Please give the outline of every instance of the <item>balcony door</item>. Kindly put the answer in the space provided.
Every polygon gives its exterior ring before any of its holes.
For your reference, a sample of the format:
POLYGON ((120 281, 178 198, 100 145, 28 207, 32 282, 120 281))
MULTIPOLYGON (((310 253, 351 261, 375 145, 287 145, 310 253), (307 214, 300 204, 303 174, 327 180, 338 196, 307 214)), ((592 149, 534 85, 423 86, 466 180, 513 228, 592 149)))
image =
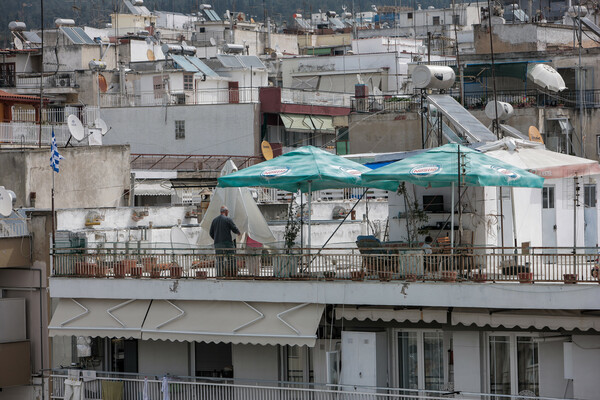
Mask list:
MULTIPOLYGON (((542 246, 550 249, 544 251, 548 253, 556 252, 557 240, 557 229, 559 228, 557 225, 555 203, 555 186, 551 185, 542 187, 542 246)), ((553 258, 546 261, 553 262, 553 258)))
POLYGON ((539 346, 532 335, 502 332, 489 334, 487 342, 487 351, 488 367, 487 371, 488 389, 491 394, 504 395, 522 395, 539 396, 539 366, 538 362, 539 346))
POLYGON ((395 364, 396 374, 396 387, 406 389, 443 390, 448 377, 448 364, 447 351, 443 350, 448 346, 444 345, 444 336, 443 331, 403 330, 396 332, 396 360, 395 364))

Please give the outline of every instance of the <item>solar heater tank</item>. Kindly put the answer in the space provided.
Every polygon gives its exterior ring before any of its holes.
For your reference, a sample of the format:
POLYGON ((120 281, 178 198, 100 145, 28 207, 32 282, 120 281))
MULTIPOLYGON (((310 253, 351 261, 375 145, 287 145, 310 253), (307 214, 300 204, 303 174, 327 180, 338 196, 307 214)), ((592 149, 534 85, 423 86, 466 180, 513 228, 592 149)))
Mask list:
POLYGON ((485 113, 488 118, 492 120, 496 119, 496 114, 494 110, 494 104, 498 103, 497 104, 497 108, 498 120, 505 121, 512 117, 514 113, 514 109, 512 105, 508 103, 497 101, 491 101, 487 103, 485 109, 485 113))
POLYGON ((413 84, 415 88, 424 89, 426 88, 444 90, 450 88, 455 83, 456 76, 452 68, 444 66, 422 65, 418 65, 413 69, 412 78, 413 84))

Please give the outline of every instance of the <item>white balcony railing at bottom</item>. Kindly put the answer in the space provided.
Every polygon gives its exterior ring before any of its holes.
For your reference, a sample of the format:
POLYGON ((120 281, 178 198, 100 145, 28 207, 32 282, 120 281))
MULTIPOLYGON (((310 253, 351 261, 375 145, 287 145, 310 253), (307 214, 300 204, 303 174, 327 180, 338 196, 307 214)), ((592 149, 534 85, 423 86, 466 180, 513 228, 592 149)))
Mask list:
MULTIPOLYGON (((449 391, 416 390, 408 389, 315 384, 308 384, 288 382, 260 382, 256 381, 240 383, 238 379, 224 379, 218 379, 170 376, 167 383, 170 400, 189 400, 193 399, 222 400, 353 400, 423 399, 430 400, 457 399, 506 400, 511 399, 534 400, 559 400, 554 398, 530 396, 523 394, 517 396, 449 391)), ((90 400, 98 400, 106 398, 103 393, 110 393, 124 400, 133 400, 142 399, 145 393, 148 399, 163 399, 163 379, 153 376, 147 380, 137 374, 120 374, 97 372, 95 377, 82 382, 83 388, 83 398, 90 400)), ((65 383, 69 376, 65 370, 50 374, 52 385, 51 399, 65 399, 65 390, 70 385, 65 383)))
MULTIPOLYGON (((40 144, 40 128, 39 124, 24 122, 0 123, 0 144, 8 144, 30 146, 40 144)), ((53 129, 55 133, 57 146, 64 146, 70 136, 67 124, 60 124, 58 125, 42 125, 41 142, 41 146, 49 146, 51 141, 51 133, 53 129)))

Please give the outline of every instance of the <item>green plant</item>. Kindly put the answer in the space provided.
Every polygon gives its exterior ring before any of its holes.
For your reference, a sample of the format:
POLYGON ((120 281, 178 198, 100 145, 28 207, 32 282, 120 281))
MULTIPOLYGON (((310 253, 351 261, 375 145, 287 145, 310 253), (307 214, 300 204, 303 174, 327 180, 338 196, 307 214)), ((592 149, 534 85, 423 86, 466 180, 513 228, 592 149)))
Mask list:
POLYGON ((298 215, 298 211, 300 211, 300 218, 302 218, 303 208, 297 205, 295 201, 295 195, 293 195, 290 204, 288 208, 287 218, 287 222, 284 233, 284 239, 285 247, 288 254, 294 246, 299 232, 301 228, 301 224, 298 215))
POLYGON ((429 220, 429 216, 423 209, 416 198, 415 194, 410 194, 406 186, 405 182, 402 182, 398 188, 398 194, 403 195, 405 208, 405 216, 407 232, 407 236, 406 238, 409 244, 414 244, 418 243, 419 235, 423 235, 428 233, 428 229, 424 228, 423 224, 429 220))

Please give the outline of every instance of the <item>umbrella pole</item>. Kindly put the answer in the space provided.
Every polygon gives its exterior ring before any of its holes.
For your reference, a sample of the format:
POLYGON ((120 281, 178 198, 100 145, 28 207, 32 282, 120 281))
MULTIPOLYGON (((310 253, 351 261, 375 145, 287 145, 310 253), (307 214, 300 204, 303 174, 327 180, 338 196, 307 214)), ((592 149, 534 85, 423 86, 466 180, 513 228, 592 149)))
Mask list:
POLYGON ((311 201, 312 195, 311 182, 309 179, 308 184, 308 222, 307 236, 308 251, 310 255, 311 243, 311 201))
POLYGON ((455 241, 454 234, 454 223, 455 193, 454 182, 451 182, 451 224, 450 228, 451 240, 451 251, 453 254, 454 250, 454 239, 455 241))
POLYGON ((512 217, 513 233, 514 245, 515 249, 514 250, 515 254, 517 251, 517 242, 518 244, 517 237, 516 216, 515 202, 514 193, 514 187, 511 187, 511 197, 512 217))
MULTIPOLYGON (((301 249, 305 248, 304 247, 304 243, 303 226, 303 211, 304 213, 303 206, 303 195, 301 191, 300 192, 300 217, 300 227, 301 245, 301 249)), ((292 196, 292 200, 293 198, 295 196, 292 196)))

